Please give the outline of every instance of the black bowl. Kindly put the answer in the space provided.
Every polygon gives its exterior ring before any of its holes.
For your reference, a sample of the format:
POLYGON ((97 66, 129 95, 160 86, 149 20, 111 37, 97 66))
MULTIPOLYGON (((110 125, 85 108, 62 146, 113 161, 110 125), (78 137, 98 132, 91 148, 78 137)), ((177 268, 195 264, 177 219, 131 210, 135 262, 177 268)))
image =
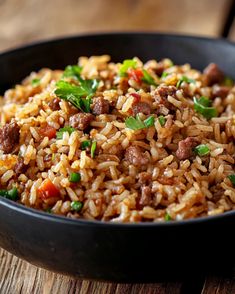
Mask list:
MULTIPOLYGON (((57 272, 82 278, 115 281, 155 281, 165 277, 170 277, 190 273, 199 267, 201 272, 206 270, 219 269, 224 265, 229 266, 234 264, 233 248, 235 244, 233 233, 235 222, 235 212, 228 212, 218 216, 177 222, 128 224, 117 224, 94 221, 74 220, 63 217, 55 216, 33 210, 5 199, 0 199, 0 246, 21 258, 41 267, 57 272)), ((235 78, 235 45, 227 41, 185 36, 167 35, 150 33, 115 33, 72 37, 49 41, 28 46, 4 53, 0 55, 0 86, 1 92, 18 82, 32 71, 43 67, 56 68, 63 68, 67 65, 76 63, 78 56, 85 55, 93 55, 110 54, 113 61, 121 61, 126 58, 137 56, 145 61, 152 58, 157 59, 168 57, 178 64, 189 63, 195 68, 202 69, 210 62, 216 62, 228 76, 235 78)))

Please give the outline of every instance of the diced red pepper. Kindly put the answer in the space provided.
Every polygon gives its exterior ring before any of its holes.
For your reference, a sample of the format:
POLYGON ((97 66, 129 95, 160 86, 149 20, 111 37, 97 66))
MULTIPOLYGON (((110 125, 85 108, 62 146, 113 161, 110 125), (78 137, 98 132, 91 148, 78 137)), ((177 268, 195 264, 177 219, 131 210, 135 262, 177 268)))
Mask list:
POLYGON ((49 137, 47 138, 51 139, 56 137, 56 130, 55 128, 48 125, 45 125, 47 126, 41 127, 39 131, 42 136, 45 137, 49 137))
POLYGON ((141 69, 129 69, 127 73, 128 73, 128 77, 134 79, 139 85, 142 81, 143 75, 143 73, 141 69))
POLYGON ((38 195, 42 200, 46 200, 50 198, 59 198, 60 196, 60 192, 56 187, 51 181, 50 179, 45 179, 42 183, 38 189, 38 195))
POLYGON ((137 93, 131 93, 131 96, 135 97, 134 98, 133 104, 139 103, 141 99, 141 96, 137 93))

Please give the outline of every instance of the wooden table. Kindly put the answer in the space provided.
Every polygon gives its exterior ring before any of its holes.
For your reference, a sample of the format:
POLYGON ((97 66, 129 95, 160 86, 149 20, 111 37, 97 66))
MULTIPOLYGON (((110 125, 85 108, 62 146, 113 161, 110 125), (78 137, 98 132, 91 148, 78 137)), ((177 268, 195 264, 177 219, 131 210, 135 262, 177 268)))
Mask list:
MULTIPOLYGON (((231 0, 200 0, 196 1, 188 0, 177 1, 173 0, 123 0, 115 1, 115 9, 113 5, 114 1, 108 0, 58 0, 54 1, 44 0, 0 0, 0 51, 33 41, 53 37, 86 32, 133 30, 145 30, 219 36, 223 30, 225 21, 231 6, 231 0)), ((175 282, 148 284, 121 284, 93 282, 78 280, 52 273, 29 264, 0 249, 0 294, 18 294, 51 293, 55 294, 80 293, 127 293, 165 293, 174 294, 178 293, 185 294, 202 293, 206 294, 217 293, 235 293, 235 287, 234 272, 224 276, 193 277, 189 280, 183 280, 175 282)), ((230 40, 235 40, 235 24, 229 33, 230 40)))

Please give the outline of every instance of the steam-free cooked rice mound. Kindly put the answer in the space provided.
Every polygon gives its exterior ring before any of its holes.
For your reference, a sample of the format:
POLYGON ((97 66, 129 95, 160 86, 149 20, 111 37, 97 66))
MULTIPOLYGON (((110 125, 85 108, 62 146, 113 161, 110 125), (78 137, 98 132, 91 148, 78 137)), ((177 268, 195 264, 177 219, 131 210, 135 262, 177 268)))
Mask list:
POLYGON ((235 175, 234 171, 235 135, 235 89, 233 81, 224 75, 216 64, 209 64, 202 73, 186 64, 181 66, 175 65, 168 58, 160 61, 151 60, 144 64, 137 58, 129 59, 117 64, 110 62, 109 56, 80 57, 78 65, 67 66, 65 70, 42 69, 37 73, 33 72, 22 83, 7 91, 0 100, 0 196, 49 213, 63 215, 74 218, 81 218, 117 222, 164 221, 185 219, 218 214, 235 208, 235 175))

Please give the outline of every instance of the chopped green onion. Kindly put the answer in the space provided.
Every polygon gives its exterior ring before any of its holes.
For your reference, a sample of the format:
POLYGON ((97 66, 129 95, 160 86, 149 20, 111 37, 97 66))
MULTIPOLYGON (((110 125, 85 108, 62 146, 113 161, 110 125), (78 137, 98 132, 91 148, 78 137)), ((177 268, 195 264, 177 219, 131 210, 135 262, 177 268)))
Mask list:
POLYGON ((142 122, 137 114, 135 119, 133 116, 128 117, 125 121, 125 123, 126 127, 133 130, 137 130, 145 128, 145 125, 143 121, 142 122))
POLYGON ((125 60, 124 60, 122 65, 121 66, 119 70, 119 74, 122 78, 123 77, 127 76, 127 72, 129 68, 133 68, 135 69, 137 65, 137 64, 136 60, 131 59, 127 59, 125 60))
POLYGON ((65 69, 63 75, 63 77, 70 77, 74 78, 78 80, 81 78, 80 76, 82 69, 83 68, 76 65, 68 65, 65 69))
POLYGON ((158 120, 161 126, 163 127, 164 126, 166 122, 166 118, 165 117, 161 115, 162 116, 159 116, 158 120))
POLYGON ((229 78, 230 77, 225 77, 224 80, 224 85, 230 87, 231 87, 235 84, 234 83, 233 79, 229 78))
POLYGON ((15 201, 18 199, 18 192, 17 188, 13 187, 15 188, 13 188, 10 190, 0 190, 0 196, 1 196, 8 199, 15 201))
POLYGON ((154 120, 155 122, 154 116, 152 116, 148 117, 148 118, 144 120, 144 123, 145 127, 148 127, 146 128, 151 127, 154 125, 154 120))
POLYGON ((37 78, 36 78, 32 80, 31 83, 33 87, 37 87, 40 83, 41 80, 37 78))
POLYGON ((82 209, 83 205, 83 203, 79 201, 75 201, 71 202, 71 210, 73 210, 77 212, 78 212, 82 209))
POLYGON ((70 182, 75 183, 79 182, 81 180, 81 176, 80 173, 78 173, 72 172, 70 175, 69 180, 70 182))
POLYGON ((136 118, 135 118, 132 116, 128 117, 125 121, 125 124, 127 128, 134 130, 138 130, 150 127, 154 125, 154 117, 152 116, 148 117, 146 120, 142 121, 137 113, 136 118))
POLYGON ((172 220, 171 216, 167 213, 166 213, 164 218, 166 222, 167 221, 168 221, 172 220))
POLYGON ((85 140, 87 141, 83 141, 81 144, 81 148, 82 150, 86 150, 87 148, 91 146, 91 140, 85 140))
POLYGON ((94 158, 95 156, 95 151, 97 146, 97 142, 95 141, 93 141, 91 147, 91 158, 94 158))
POLYGON ((68 127, 60 128, 58 132, 57 130, 56 137, 58 139, 62 139, 63 137, 63 133, 68 132, 70 136, 71 134, 71 133, 75 131, 75 128, 74 128, 70 126, 66 126, 68 127))
POLYGON ((44 211, 48 213, 52 213, 52 209, 50 208, 48 208, 44 211))
POLYGON ((177 88, 179 88, 183 82, 190 83, 195 83, 197 82, 193 79, 189 78, 186 76, 182 76, 178 81, 176 85, 177 88))
POLYGON ((235 185, 235 174, 232 174, 228 176, 229 179, 233 185, 234 187, 235 185))
POLYGON ((212 105, 208 103, 210 103, 210 100, 207 98, 202 96, 200 99, 193 98, 194 102, 194 107, 195 111, 201 114, 206 118, 209 119, 218 115, 217 109, 213 107, 209 107, 205 105, 212 105))
POLYGON ((150 85, 155 85, 156 87, 156 83, 152 76, 144 69, 143 70, 143 74, 142 81, 150 85))
POLYGON ((161 76, 161 78, 164 78, 168 76, 169 74, 169 73, 164 71, 161 76))
POLYGON ((198 155, 200 156, 204 156, 210 153, 210 150, 208 146, 204 144, 200 144, 202 145, 199 145, 194 148, 194 152, 198 155))

